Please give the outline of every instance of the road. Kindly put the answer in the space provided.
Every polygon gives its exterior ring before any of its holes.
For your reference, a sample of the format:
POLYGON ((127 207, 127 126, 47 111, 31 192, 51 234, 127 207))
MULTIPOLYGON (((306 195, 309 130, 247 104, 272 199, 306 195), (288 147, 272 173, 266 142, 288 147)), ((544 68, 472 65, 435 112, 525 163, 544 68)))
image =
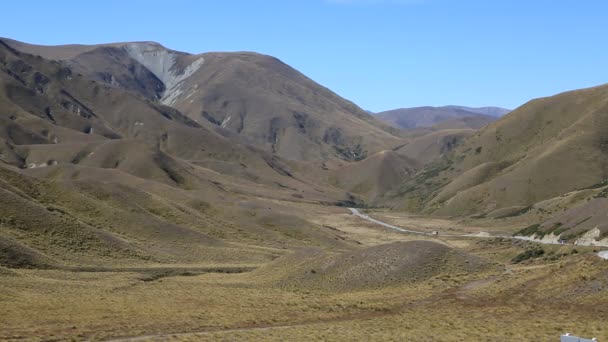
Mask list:
MULTIPOLYGON (((430 236, 434 235, 433 233, 418 231, 407 229, 389 224, 385 222, 372 218, 369 216, 361 213, 358 209, 354 208, 348 208, 351 213, 361 218, 385 227, 402 232, 407 233, 430 236)), ((449 235, 442 234, 441 236, 458 237, 466 237, 489 238, 503 238, 521 240, 529 241, 538 243, 543 244, 552 244, 554 245, 562 243, 556 243, 554 242, 537 240, 530 237, 522 236, 491 235, 487 234, 467 234, 457 235, 453 234, 449 235)), ((598 256, 603 259, 608 260, 608 250, 597 252, 598 256)), ((593 246, 595 245, 589 244, 576 244, 582 246, 593 246)))
POLYGON ((417 231, 406 229, 389 224, 375 219, 370 217, 367 215, 360 213, 357 209, 353 208, 349 208, 352 214, 353 214, 361 218, 375 223, 382 226, 395 230, 402 232, 421 235, 433 235, 432 233, 417 231))

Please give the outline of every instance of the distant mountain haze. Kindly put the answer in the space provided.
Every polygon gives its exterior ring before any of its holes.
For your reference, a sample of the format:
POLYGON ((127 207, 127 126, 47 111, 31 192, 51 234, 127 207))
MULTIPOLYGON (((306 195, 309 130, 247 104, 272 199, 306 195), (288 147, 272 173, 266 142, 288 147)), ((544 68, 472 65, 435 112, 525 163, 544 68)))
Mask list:
POLYGON ((499 117, 509 113, 511 110, 503 108, 497 107, 471 107, 461 106, 450 105, 444 107, 458 109, 470 112, 487 115, 499 117))
POLYGON ((424 106, 426 107, 403 108, 376 113, 375 117, 388 124, 401 129, 407 129, 425 127, 431 127, 442 123, 444 128, 471 128, 478 129, 496 120, 496 118, 509 112, 509 110, 497 107, 487 107, 475 108, 460 106, 448 106, 438 107, 424 106), (464 117, 469 119, 463 121, 464 117))

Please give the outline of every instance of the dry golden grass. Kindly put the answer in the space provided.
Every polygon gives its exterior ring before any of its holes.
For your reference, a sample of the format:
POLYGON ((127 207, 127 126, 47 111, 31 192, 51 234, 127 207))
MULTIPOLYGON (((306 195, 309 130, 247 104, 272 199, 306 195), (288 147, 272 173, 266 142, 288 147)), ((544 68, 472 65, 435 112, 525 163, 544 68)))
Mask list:
POLYGON ((411 179, 405 179, 403 185, 386 195, 385 205, 443 215, 487 215, 498 209, 520 206, 524 207, 577 190, 591 187, 605 180, 605 164, 606 156, 603 129, 608 121, 605 112, 608 105, 608 86, 603 85, 597 87, 568 92, 531 101, 477 132, 452 151, 428 164, 411 179))
MULTIPOLYGON (((277 281, 294 271, 295 263, 289 261, 248 273, 234 274, 211 273, 187 276, 146 277, 146 272, 71 272, 55 270, 15 270, 0 277, 0 340, 105 340, 140 337, 144 340, 200 341, 205 340, 265 341, 298 340, 413 340, 434 341, 489 340, 493 341, 530 340, 555 340, 563 331, 600 339, 608 337, 608 291, 608 264, 591 254, 592 250, 578 247, 578 254, 573 254, 570 246, 543 246, 545 256, 513 265, 510 259, 527 248, 531 243, 480 239, 446 239, 445 243, 491 261, 504 264, 504 271, 494 269, 475 273, 449 272, 416 282, 397 283, 361 290, 322 291, 306 286, 283 286, 277 281)), ((368 232, 342 231, 346 239, 356 236, 370 245, 382 244, 383 240, 370 238, 378 233, 377 227, 364 227, 368 232)), ((313 211, 335 217, 337 210, 312 207, 313 211)), ((347 221, 337 230, 355 223, 347 221)), ((166 265, 177 268, 181 265, 166 265)))
MULTIPOLYGON (((381 297, 372 292, 354 296, 350 294, 323 295, 302 291, 289 291, 253 284, 245 275, 210 275, 164 278, 144 283, 137 274, 105 273, 70 273, 55 271, 20 271, 20 276, 0 278, 0 286, 3 290, 0 299, 2 303, 1 339, 22 338, 56 338, 101 339, 113 336, 175 332, 196 330, 214 330, 238 327, 251 327, 307 321, 314 322, 335 319, 343 316, 372 314, 383 309, 388 303, 375 300, 381 297)), ((422 294, 411 294, 411 299, 422 294)), ((398 296, 408 296, 400 292, 398 296)))
POLYGON ((101 340, 134 336, 149 336, 145 340, 283 340, 389 340, 418 339, 432 341, 488 340, 509 341, 514 339, 531 340, 553 340, 565 331, 602 338, 608 337, 608 328, 604 324, 608 318, 608 297, 604 291, 581 291, 600 281, 605 290, 608 265, 581 255, 556 264, 519 267, 509 273, 484 275, 482 282, 458 276, 411 285, 364 291, 328 293, 305 290, 285 290, 261 284, 248 274, 228 275, 211 274, 188 277, 171 277, 148 282, 140 281, 137 274, 113 273, 73 273, 61 271, 18 271, 19 276, 0 277, 1 303, 0 339, 57 340, 101 340))
MULTIPOLYGON (((182 85, 188 87, 208 77, 214 81, 194 90, 199 101, 177 104, 181 112, 90 79, 63 65, 20 53, 0 43, 0 105, 7 114, 0 118, 0 151, 6 163, 0 165, 0 340, 108 340, 134 337, 139 340, 414 340, 552 340, 565 330, 585 336, 607 337, 608 264, 593 256, 590 249, 555 246, 538 248, 527 242, 454 236, 482 231, 509 234, 528 221, 539 220, 603 190, 555 199, 564 192, 589 185, 603 175, 601 151, 589 146, 604 146, 603 136, 567 134, 566 129, 582 131, 605 124, 606 87, 558 97, 565 103, 544 112, 535 123, 529 113, 553 100, 539 100, 466 141, 456 152, 477 151, 459 161, 443 159, 416 176, 411 206, 423 210, 429 197, 456 176, 485 162, 494 161, 498 167, 471 173, 444 195, 446 213, 485 212, 482 221, 440 219, 378 211, 370 214, 406 228, 442 232, 438 238, 407 235, 373 225, 328 204, 360 202, 344 189, 373 197, 389 189, 418 163, 402 156, 417 151, 428 158, 451 149, 467 132, 439 133, 413 140, 396 152, 381 152, 351 168, 341 159, 356 160, 407 142, 368 115, 275 59, 253 54, 208 54, 201 74, 182 85), (541 199, 548 200, 531 212, 512 217, 512 212, 541 199), (580 121, 579 96, 596 108, 580 121), (490 180, 482 192, 468 191, 479 177, 490 180), (560 169, 559 188, 549 172, 558 165, 560 169), (230 124, 218 135, 213 120, 230 124), (334 185, 327 180, 333 174, 347 177, 334 185), (257 147, 242 145, 244 136, 258 143, 257 147), (533 190, 529 202, 519 203, 529 188, 533 190), (228 70, 217 78, 214 69, 228 70)), ((118 60, 107 59, 113 47, 91 51, 90 60, 110 62, 122 74, 118 60)), ((135 84, 145 97, 158 80, 135 84)), ((59 55, 67 57, 81 49, 73 46, 59 55)))

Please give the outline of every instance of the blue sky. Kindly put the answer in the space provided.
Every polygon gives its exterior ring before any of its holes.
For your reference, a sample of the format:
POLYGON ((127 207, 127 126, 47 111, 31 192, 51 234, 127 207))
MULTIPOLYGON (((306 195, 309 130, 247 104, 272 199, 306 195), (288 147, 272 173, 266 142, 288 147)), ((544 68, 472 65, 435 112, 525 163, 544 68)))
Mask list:
POLYGON ((411 106, 457 104, 473 106, 494 105, 513 108, 533 98, 550 95, 563 91, 608 83, 608 1, 596 0, 254 0, 161 1, 149 0, 64 1, 63 0, 27 2, 8 1, 2 4, 1 36, 38 44, 93 43, 152 40, 174 49, 193 52, 249 50, 276 56, 318 82, 367 109, 375 111, 411 106))

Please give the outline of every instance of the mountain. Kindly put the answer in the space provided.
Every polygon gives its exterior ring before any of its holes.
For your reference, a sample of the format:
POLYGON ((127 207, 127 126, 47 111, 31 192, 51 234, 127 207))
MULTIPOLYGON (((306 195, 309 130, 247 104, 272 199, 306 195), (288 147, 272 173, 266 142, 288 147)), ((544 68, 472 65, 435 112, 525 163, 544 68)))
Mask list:
POLYGON ((255 249, 281 246, 321 246, 340 249, 353 247, 337 238, 335 231, 301 218, 299 211, 283 203, 354 205, 380 197, 417 172, 433 158, 453 150, 472 129, 430 129, 406 133, 391 128, 272 57, 249 53, 213 53, 194 55, 173 51, 151 42, 110 44, 95 46, 74 45, 55 47, 37 46, 0 39, 0 189, 3 205, 0 236, 2 265, 57 268, 81 264, 102 266, 119 262, 221 262, 227 253, 255 264, 273 256, 255 249), (49 222, 45 228, 35 222, 49 222), (271 136, 274 146, 266 144, 271 136))
MULTIPOLYGON (((592 88, 573 91, 531 101, 515 110, 466 139, 452 151, 424 167, 412 180, 405 181, 399 188, 388 195, 395 205, 425 212, 444 215, 508 216, 529 215, 542 222, 563 211, 577 207, 575 212, 590 213, 597 213, 598 200, 605 197, 608 175, 608 145, 605 133, 608 127, 608 84, 592 88)), ((579 217, 572 213, 564 213, 565 217, 579 217)), ((605 234, 608 230, 603 226, 599 226, 605 234)), ((581 218, 580 223, 587 218, 581 218)))
MULTIPOLYGON (((70 63, 48 60, 16 50, 0 40, 0 204, 0 264, 12 267, 45 268, 114 265, 123 263, 142 264, 151 262, 224 263, 232 260, 257 263, 277 256, 258 247, 311 245, 343 248, 349 244, 337 239, 332 231, 295 216, 293 210, 273 201, 312 203, 340 203, 354 199, 342 190, 323 183, 318 175, 322 170, 287 160, 198 123, 174 108, 143 96, 140 92, 110 85, 75 71, 70 63)), ((147 73, 141 67, 136 73, 147 73)))
POLYGON ((399 154, 417 161, 418 171, 425 165, 450 152, 463 142, 466 138, 474 134, 477 131, 473 129, 454 129, 444 129, 424 131, 420 132, 420 135, 414 137, 404 144, 393 150, 399 154))
POLYGON ((447 108, 452 108, 456 109, 463 110, 474 113, 486 115, 498 117, 508 114, 511 110, 499 107, 470 107, 462 106, 448 105, 447 108))
POLYGON ((441 124, 443 128, 471 128, 478 129, 496 120, 495 116, 481 113, 481 109, 477 112, 466 109, 468 107, 457 107, 453 106, 437 107, 425 107, 405 108, 381 112, 376 114, 375 117, 388 124, 401 129, 409 129, 425 127, 430 127, 441 124))
POLYGON ((404 131, 389 127, 272 57, 249 53, 213 53, 194 55, 171 50, 152 42, 44 47, 0 39, 0 340, 312 340, 430 340, 549 340, 560 329, 588 328, 596 336, 605 336, 608 265, 596 255, 598 246, 542 245, 522 240, 526 237, 608 244, 606 163, 608 86, 537 100, 478 130, 475 117, 467 116, 404 131), (412 209, 419 213, 390 211, 390 207, 412 209), (457 218, 427 217, 418 212, 457 218), (517 231, 521 240, 505 237, 517 231), (535 320, 530 319, 521 312, 534 312, 535 320))
POLYGON ((477 130, 486 126, 491 123, 495 121, 495 118, 484 115, 472 115, 470 116, 460 117, 438 122, 438 123, 430 127, 435 130, 452 129, 470 129, 477 130))
POLYGON ((422 163, 403 154, 391 150, 379 152, 370 156, 364 160, 352 163, 334 171, 331 176, 330 181, 334 185, 369 200, 385 193, 393 188, 394 184, 398 184, 405 179, 410 178, 417 170, 421 168, 422 163))
POLYGON ((225 135, 236 135, 243 143, 252 145, 287 159, 305 161, 339 159, 350 161, 363 159, 368 155, 399 145, 402 141, 397 130, 382 123, 355 105, 316 83, 299 72, 273 57, 247 52, 190 54, 171 50, 152 42, 142 42, 93 45, 37 46, 5 39, 6 44, 14 49, 46 58, 59 60, 75 72, 98 82, 135 93, 156 103, 173 107, 194 123, 225 135))

